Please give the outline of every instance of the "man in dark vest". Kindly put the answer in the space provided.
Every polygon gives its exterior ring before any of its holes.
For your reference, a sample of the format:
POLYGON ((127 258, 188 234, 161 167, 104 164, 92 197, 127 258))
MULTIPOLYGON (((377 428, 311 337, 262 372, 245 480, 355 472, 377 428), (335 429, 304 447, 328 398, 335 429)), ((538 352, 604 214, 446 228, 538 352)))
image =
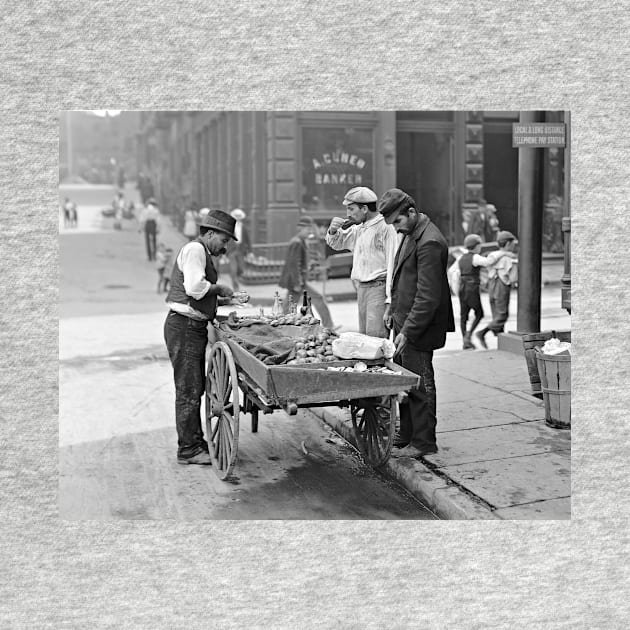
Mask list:
POLYGON ((178 254, 172 272, 170 286, 166 301, 170 309, 164 325, 164 337, 173 368, 176 396, 176 426, 178 437, 178 448, 177 459, 179 464, 211 464, 207 443, 203 436, 200 413, 201 399, 205 389, 205 357, 208 338, 208 323, 215 319, 218 304, 229 304, 234 291, 228 286, 217 284, 218 274, 211 259, 225 254, 227 242, 237 239, 234 233, 235 219, 220 210, 211 210, 200 222, 199 237, 184 245, 178 254))
POLYGON ((388 224, 392 224, 404 237, 396 254, 392 275, 391 304, 385 311, 385 325, 394 331, 395 354, 394 361, 420 376, 419 389, 409 391, 408 399, 400 404, 400 431, 395 440, 396 456, 420 457, 437 452, 436 435, 436 391, 432 360, 434 350, 444 347, 447 332, 456 330, 447 275, 448 247, 444 236, 428 217, 417 209, 414 199, 402 190, 396 188, 386 191, 379 201, 378 208, 388 224))

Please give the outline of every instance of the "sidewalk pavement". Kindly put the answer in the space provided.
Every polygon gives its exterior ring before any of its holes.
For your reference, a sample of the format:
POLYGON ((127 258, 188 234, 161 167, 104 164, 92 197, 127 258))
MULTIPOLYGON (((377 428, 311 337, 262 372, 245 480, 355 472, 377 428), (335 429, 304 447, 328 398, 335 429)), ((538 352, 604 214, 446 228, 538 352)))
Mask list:
MULTIPOLYGON (((498 350, 481 352, 441 350, 434 354, 438 408, 437 437, 439 452, 419 460, 392 457, 383 469, 383 473, 393 478, 443 519, 571 519, 570 430, 551 428, 545 424, 543 402, 529 394, 529 377, 523 355, 498 350)), ((310 409, 349 442, 354 443, 352 424, 348 410, 332 407, 310 409)), ((345 278, 326 281, 326 295, 333 301, 356 299, 352 280, 345 278)), ((263 305, 272 304, 275 285, 245 285, 253 303, 263 305)), ((559 283, 562 270, 558 265, 552 265, 543 280, 548 283, 559 283)), ((164 236, 173 246, 186 240, 169 225, 164 236)), ((219 279, 230 284, 226 276, 219 279)), ((313 283, 321 290, 321 283, 313 283)))
MULTIPOLYGON (((393 478, 443 519, 571 519, 570 430, 551 428, 545 424, 543 403, 527 393, 529 383, 525 359, 512 353, 500 351, 462 352, 435 352, 434 359, 438 405, 437 439, 439 452, 419 459, 392 457, 383 469, 384 474, 393 478)), ((326 422, 348 441, 355 444, 349 411, 334 407, 310 410, 326 422)))

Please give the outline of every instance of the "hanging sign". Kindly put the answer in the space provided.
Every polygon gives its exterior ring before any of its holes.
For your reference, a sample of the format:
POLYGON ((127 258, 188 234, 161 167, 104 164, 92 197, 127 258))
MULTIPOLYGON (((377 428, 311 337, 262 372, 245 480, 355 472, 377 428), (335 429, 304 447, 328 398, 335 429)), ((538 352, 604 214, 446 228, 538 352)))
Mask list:
POLYGON ((513 123, 513 148, 562 148, 566 147, 566 123, 513 123))

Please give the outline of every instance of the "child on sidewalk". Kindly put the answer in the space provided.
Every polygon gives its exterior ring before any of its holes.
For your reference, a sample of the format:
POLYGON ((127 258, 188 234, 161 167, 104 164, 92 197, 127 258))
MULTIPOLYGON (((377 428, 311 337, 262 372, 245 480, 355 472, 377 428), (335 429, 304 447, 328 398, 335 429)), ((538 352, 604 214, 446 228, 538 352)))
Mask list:
POLYGON ((484 315, 480 293, 480 268, 492 266, 508 253, 502 250, 492 252, 486 257, 480 255, 482 239, 478 234, 469 234, 464 241, 464 247, 468 250, 458 260, 460 275, 459 290, 458 294, 460 303, 460 324, 463 337, 463 350, 476 349, 471 339, 474 332, 484 315), (470 310, 474 311, 475 316, 470 329, 466 329, 470 310))
POLYGON ((157 292, 159 293, 167 291, 173 266, 173 249, 165 247, 164 243, 159 243, 157 247, 156 256, 156 265, 158 273, 158 279, 157 292))
POLYGON ((508 318, 509 312, 509 303, 512 285, 517 281, 517 266, 514 251, 517 241, 515 236, 510 231, 500 231, 497 236, 497 241, 503 256, 495 258, 493 263, 488 268, 488 289, 492 314, 492 321, 483 329, 477 332, 476 336, 484 349, 488 348, 484 337, 491 330, 495 336, 504 331, 504 325, 508 318))

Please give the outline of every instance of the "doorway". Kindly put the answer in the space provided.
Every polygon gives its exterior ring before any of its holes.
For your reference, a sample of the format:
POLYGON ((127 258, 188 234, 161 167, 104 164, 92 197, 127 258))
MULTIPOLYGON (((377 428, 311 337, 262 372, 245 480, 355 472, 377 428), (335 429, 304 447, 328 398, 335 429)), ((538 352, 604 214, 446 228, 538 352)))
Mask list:
POLYGON ((454 198, 454 140, 452 131, 406 131, 397 133, 397 149, 396 170, 397 186, 412 196, 420 209, 434 222, 450 243, 455 235, 454 198))

